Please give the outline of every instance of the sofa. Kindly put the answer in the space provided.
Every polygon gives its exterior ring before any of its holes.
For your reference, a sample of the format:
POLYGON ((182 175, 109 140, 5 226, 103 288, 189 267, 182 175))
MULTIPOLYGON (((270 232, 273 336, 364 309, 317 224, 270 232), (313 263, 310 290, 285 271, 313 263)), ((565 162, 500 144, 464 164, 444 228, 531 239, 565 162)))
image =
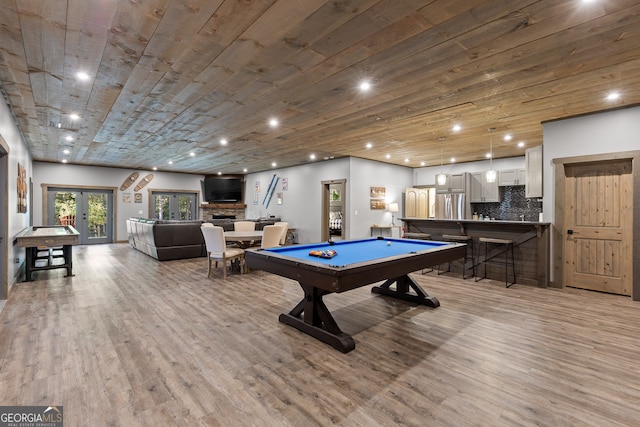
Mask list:
MULTIPOLYGON (((162 220, 142 218, 128 218, 127 223, 128 240, 132 247, 160 261, 199 257, 205 257, 207 253, 203 236, 200 227, 204 221, 196 220, 162 220)), ((233 219, 213 219, 206 221, 222 227, 226 231, 234 230, 233 219)), ((267 225, 272 225, 281 218, 269 218, 267 219, 256 219, 256 229, 261 230, 267 225)))
POLYGON ((128 239, 132 247, 160 261, 199 257, 206 257, 206 249, 203 236, 200 228, 203 221, 195 220, 159 220, 140 218, 129 218, 127 222, 128 239))

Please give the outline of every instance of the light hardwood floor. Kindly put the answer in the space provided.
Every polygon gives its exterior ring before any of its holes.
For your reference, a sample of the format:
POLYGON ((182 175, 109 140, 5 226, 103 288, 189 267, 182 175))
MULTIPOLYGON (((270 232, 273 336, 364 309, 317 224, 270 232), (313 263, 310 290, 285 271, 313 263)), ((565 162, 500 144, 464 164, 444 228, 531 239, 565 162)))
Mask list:
POLYGON ((356 349, 346 355, 277 321, 279 313, 289 311, 303 295, 296 282, 269 274, 230 275, 225 282, 219 269, 207 280, 205 258, 158 262, 124 244, 74 247, 74 278, 63 278, 64 270, 36 273, 36 282, 17 284, 0 315, 0 405, 64 405, 65 426, 354 426, 632 426, 640 424, 640 304, 625 297, 572 289, 542 289, 517 284, 506 290, 503 282, 462 280, 457 275, 413 275, 442 305, 436 309, 414 305, 370 293, 370 286, 325 298, 342 329, 355 337, 356 349))

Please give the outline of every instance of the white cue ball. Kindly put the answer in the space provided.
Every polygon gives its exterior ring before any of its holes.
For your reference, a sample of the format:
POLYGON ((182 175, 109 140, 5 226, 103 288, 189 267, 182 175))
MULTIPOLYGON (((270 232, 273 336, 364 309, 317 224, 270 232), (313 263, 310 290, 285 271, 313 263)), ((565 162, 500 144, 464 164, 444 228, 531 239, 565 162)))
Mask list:
POLYGON ((391 242, 387 242, 387 246, 390 246, 391 244, 391 242))

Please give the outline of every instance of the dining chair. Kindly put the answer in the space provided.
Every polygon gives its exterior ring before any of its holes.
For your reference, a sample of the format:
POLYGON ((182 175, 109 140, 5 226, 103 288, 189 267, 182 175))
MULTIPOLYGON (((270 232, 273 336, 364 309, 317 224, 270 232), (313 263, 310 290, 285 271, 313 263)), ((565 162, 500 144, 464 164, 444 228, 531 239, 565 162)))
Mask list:
POLYGON ((255 230, 256 222, 252 221, 236 221, 232 224, 234 224, 234 230, 237 231, 253 231, 255 230))
POLYGON ((283 227, 279 225, 271 225, 263 227, 263 235, 261 243, 261 248, 271 248, 280 246, 280 241, 282 234, 283 227))
MULTIPOLYGON (((234 231, 255 231, 256 223, 257 222, 251 221, 234 221, 234 231)), ((247 242, 247 246, 252 246, 256 243, 252 240, 252 241, 247 242)))
POLYGON ((286 244, 286 240, 288 229, 288 222, 277 222, 273 225, 280 226, 283 228, 281 237, 279 242, 280 246, 284 246, 286 244))
POLYGON ((226 279, 227 273, 227 261, 239 260, 240 266, 240 272, 244 272, 244 249, 227 247, 224 235, 224 231, 222 227, 218 226, 207 226, 203 224, 201 229, 205 242, 208 260, 208 270, 207 277, 210 277, 212 260, 215 261, 215 267, 218 268, 218 261, 222 262, 223 270, 223 279, 226 279))
MULTIPOLYGON (((278 247, 280 247, 280 241, 283 227, 279 225, 274 225, 263 226, 263 235, 260 247, 263 249, 278 247)), ((264 275, 264 271, 259 271, 260 276, 264 275)))

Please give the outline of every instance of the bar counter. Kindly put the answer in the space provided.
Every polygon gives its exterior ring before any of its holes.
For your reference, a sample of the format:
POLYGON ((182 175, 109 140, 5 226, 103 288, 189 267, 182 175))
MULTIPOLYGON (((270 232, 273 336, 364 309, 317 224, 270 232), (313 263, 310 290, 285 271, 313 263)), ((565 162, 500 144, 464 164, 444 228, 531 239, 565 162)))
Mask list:
MULTIPOLYGON (((492 220, 458 220, 407 218, 399 218, 404 224, 404 233, 423 233, 430 234, 432 240, 440 240, 443 234, 460 235, 467 235, 473 238, 476 257, 480 248, 478 237, 486 237, 513 240, 514 244, 516 279, 516 284, 521 284, 548 287, 550 278, 550 223, 546 222, 492 220)), ((505 281, 504 267, 497 265, 487 265, 487 277, 499 281, 505 281)))

